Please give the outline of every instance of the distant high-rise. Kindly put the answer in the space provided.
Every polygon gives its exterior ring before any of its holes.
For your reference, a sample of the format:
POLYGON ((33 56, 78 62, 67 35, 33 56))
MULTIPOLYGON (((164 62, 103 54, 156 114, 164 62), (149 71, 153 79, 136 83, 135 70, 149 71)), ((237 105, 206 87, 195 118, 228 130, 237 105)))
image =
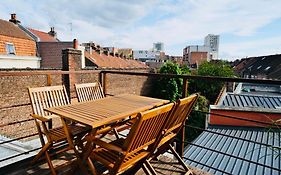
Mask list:
POLYGON ((153 43, 153 50, 158 51, 164 51, 164 43, 160 42, 155 42, 157 43, 153 43))
POLYGON ((205 37, 204 41, 204 45, 208 47, 210 47, 210 59, 218 59, 219 45, 219 35, 209 34, 205 37))

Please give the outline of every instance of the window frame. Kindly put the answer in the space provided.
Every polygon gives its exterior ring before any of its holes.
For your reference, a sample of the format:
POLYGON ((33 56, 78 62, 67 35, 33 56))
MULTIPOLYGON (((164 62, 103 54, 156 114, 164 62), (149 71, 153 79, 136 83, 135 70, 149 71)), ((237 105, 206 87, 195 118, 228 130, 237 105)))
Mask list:
POLYGON ((16 49, 14 44, 12 43, 7 43, 9 42, 5 43, 6 53, 9 55, 16 55, 16 49), (13 48, 13 52, 11 52, 11 46, 13 48))

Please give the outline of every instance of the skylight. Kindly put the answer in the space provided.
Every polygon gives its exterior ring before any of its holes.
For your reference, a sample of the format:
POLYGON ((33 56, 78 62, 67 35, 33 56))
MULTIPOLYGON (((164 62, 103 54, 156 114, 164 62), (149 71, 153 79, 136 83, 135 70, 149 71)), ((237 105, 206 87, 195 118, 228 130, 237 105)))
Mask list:
POLYGON ((270 69, 272 67, 270 66, 266 67, 264 70, 266 71, 270 69))

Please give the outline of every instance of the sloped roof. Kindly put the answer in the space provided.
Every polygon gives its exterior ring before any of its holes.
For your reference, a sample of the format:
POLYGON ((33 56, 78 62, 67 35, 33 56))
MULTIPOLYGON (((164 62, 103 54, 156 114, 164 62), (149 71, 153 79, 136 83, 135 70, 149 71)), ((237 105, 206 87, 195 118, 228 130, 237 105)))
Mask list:
POLYGON ((248 107, 255 108, 274 109, 280 109, 281 111, 281 96, 267 96, 261 95, 245 94, 241 94, 227 93, 227 94, 223 100, 222 101, 221 105, 226 107, 241 108, 248 107))
POLYGON ((121 59, 123 58, 118 57, 114 57, 110 55, 100 54, 94 51, 93 51, 91 55, 89 52, 85 51, 85 57, 88 59, 100 68, 117 68, 115 69, 123 68, 148 68, 145 64, 139 61, 135 60, 121 59))
POLYGON ((33 29, 29 28, 27 29, 41 40, 39 41, 41 42, 58 42, 58 40, 54 37, 48 34, 48 33, 33 29))
POLYGON ((234 70, 238 73, 239 73, 245 69, 250 65, 254 63, 255 62, 255 58, 244 58, 240 60, 240 61, 236 66, 235 64, 234 70))
POLYGON ((15 24, 11 22, 10 22, 0 19, 0 35, 2 35, 12 37, 25 39, 30 40, 34 40, 31 37, 22 30, 15 24))
POLYGON ((281 157, 277 149, 277 155, 275 152, 276 150, 273 150, 272 146, 280 147, 281 145, 280 138, 281 140, 281 135, 280 131, 277 131, 265 129, 244 127, 226 127, 218 126, 207 129, 209 131, 204 131, 193 143, 193 144, 186 149, 183 156, 186 158, 186 163, 191 166, 199 168, 213 174, 254 174, 258 175, 271 174, 280 174, 281 166, 281 157), (244 140, 233 138, 234 137, 243 138, 244 140), (224 135, 218 135, 220 134, 226 134, 224 135), (210 133, 215 132, 217 133, 210 133))
POLYGON ((236 68, 234 68, 236 72, 241 74, 243 73, 247 73, 253 75, 258 75, 260 74, 269 76, 267 77, 269 78, 280 79, 281 77, 281 54, 277 54, 275 55, 269 55, 265 56, 251 57, 246 59, 242 59, 239 64, 234 67, 236 68))

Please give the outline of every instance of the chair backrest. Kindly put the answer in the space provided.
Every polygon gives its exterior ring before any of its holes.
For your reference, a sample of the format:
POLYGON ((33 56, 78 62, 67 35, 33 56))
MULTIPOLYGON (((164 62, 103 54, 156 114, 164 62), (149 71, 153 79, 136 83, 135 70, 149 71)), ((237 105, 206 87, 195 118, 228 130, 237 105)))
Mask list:
POLYGON ((136 120, 131 129, 127 137, 125 143, 124 141, 123 149, 127 151, 128 153, 133 154, 141 149, 143 149, 148 146, 154 143, 155 143, 156 139, 160 136, 163 130, 164 125, 168 118, 171 113, 174 103, 169 103, 169 104, 158 107, 144 112, 139 113, 136 120))
POLYGON ((42 116, 47 116, 51 115, 47 112, 43 110, 46 108, 70 104, 69 98, 65 88, 62 84, 58 86, 39 87, 35 88, 28 88, 30 98, 32 107, 33 113, 42 116))
POLYGON ((179 131, 184 124, 196 102, 199 96, 199 94, 193 94, 185 98, 177 100, 176 105, 171 116, 165 127, 166 132, 175 132, 175 133, 179 132, 179 131))
POLYGON ((104 98, 105 96, 102 88, 99 82, 94 82, 96 83, 91 83, 75 84, 76 94, 77 94, 78 102, 89 101, 95 100, 97 99, 104 98))

